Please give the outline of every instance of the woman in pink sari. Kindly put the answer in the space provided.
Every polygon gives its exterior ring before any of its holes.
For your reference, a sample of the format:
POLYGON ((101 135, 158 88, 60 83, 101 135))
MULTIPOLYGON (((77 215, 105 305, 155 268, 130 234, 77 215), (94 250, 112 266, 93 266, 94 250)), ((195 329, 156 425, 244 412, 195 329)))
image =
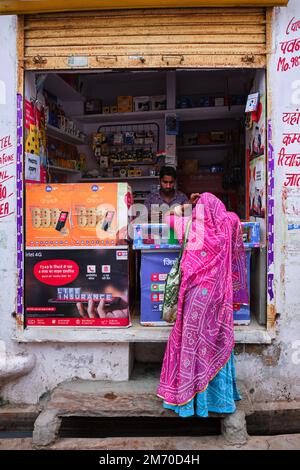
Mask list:
MULTIPOLYGON (((246 276, 245 257, 240 220, 236 214, 227 211, 223 203, 211 193, 205 193, 200 196, 192 212, 192 221, 188 241, 181 260, 181 269, 182 273, 178 304, 177 318, 169 338, 165 354, 157 393, 164 401, 164 407, 172 409, 183 417, 195 415, 207 417, 209 412, 230 413, 235 412, 235 401, 240 399, 236 386, 233 350, 234 346, 233 317, 233 303, 248 303, 246 276)), ((190 217, 170 216, 169 223, 174 225, 177 236, 181 240, 190 217)))

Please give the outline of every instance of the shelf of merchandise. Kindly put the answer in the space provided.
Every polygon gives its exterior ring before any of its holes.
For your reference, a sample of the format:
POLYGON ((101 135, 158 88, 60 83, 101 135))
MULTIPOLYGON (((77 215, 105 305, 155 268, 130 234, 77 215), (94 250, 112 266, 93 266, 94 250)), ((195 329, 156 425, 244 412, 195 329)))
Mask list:
POLYGON ((45 90, 48 91, 60 99, 64 101, 78 101, 85 102, 85 97, 83 96, 62 78, 56 73, 48 73, 47 76, 44 87, 45 90))
POLYGON ((167 111, 165 110, 159 110, 155 111, 144 111, 138 112, 120 113, 104 114, 100 114, 74 115, 73 118, 80 122, 85 123, 93 123, 97 122, 106 123, 112 122, 135 121, 133 122, 145 121, 161 119, 164 119, 164 116, 167 111))
POLYGON ((100 123, 126 121, 153 120, 164 119, 166 114, 177 114, 182 121, 188 120, 225 119, 234 119, 242 116, 245 110, 245 106, 235 105, 237 106, 212 107, 190 108, 184 108, 164 110, 122 113, 85 115, 74 115, 73 118, 80 122, 89 123, 102 122, 100 123))
POLYGON ((52 137, 60 140, 66 143, 77 145, 83 145, 85 144, 85 140, 67 133, 62 130, 61 129, 56 127, 49 124, 47 124, 46 129, 46 134, 52 137))
POLYGON ((177 146, 177 150, 222 150, 226 149, 232 146, 232 144, 230 143, 224 143, 220 144, 216 144, 200 145, 195 145, 181 146, 177 146))
POLYGON ((47 169, 52 170, 59 172, 68 173, 81 174, 81 171, 74 169, 61 167, 53 165, 48 165, 47 169))
POLYGON ((129 161, 121 161, 119 162, 112 162, 112 166, 114 166, 118 167, 123 165, 132 166, 137 166, 148 165, 148 166, 152 165, 156 165, 156 163, 152 161, 153 162, 147 162, 129 161))
POLYGON ((122 177, 124 178, 118 177, 107 177, 103 178, 99 177, 87 178, 81 178, 80 181, 85 182, 103 182, 118 181, 123 182, 121 181, 134 180, 138 180, 153 179, 157 179, 160 177, 156 176, 140 176, 138 177, 122 177))

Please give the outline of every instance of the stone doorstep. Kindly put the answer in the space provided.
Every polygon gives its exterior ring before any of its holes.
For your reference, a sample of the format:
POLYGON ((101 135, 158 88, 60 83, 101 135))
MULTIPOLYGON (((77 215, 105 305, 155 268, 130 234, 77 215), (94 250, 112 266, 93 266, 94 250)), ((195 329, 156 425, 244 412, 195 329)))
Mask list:
MULTIPOLYGON (((63 382, 53 390, 45 406, 45 410, 56 410, 59 417, 67 416, 120 417, 135 417, 139 416, 160 417, 178 417, 173 411, 164 409, 162 405, 162 401, 156 394, 160 371, 160 366, 155 365, 151 367, 143 365, 139 365, 135 369, 131 380, 118 382, 112 381, 72 380, 74 381, 63 382)), ((243 398, 237 405, 238 410, 243 412, 248 415, 253 413, 253 405, 250 396, 242 382, 238 382, 238 387, 243 398)), ((209 413, 210 417, 226 418, 229 414, 209 413)))
MULTIPOLYGON (((131 380, 119 382, 82 380, 75 380, 62 383, 54 389, 49 398, 45 403, 43 411, 36 420, 33 433, 33 445, 38 446, 46 446, 56 441, 62 418, 71 416, 108 417, 178 417, 173 411, 164 409, 162 405, 162 400, 155 395, 159 379, 160 366, 138 365, 134 371, 131 380)), ((246 441, 247 437, 245 416, 253 413, 253 406, 244 386, 240 382, 239 387, 244 399, 237 403, 237 410, 233 415, 210 413, 209 417, 222 418, 222 432, 224 437, 228 436, 228 441, 240 444, 246 441)))
POLYGON ((34 423, 39 414, 42 410, 42 407, 39 405, 16 405, 7 404, 0 407, 0 427, 1 429, 5 428, 6 430, 9 428, 14 429, 16 422, 18 427, 25 425, 25 427, 29 423, 34 423))

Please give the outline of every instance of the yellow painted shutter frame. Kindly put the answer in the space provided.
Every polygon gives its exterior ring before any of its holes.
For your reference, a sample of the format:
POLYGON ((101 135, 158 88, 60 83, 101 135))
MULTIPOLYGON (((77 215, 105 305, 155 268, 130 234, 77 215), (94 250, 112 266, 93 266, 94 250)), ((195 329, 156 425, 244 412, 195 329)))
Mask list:
POLYGON ((173 9, 121 10, 30 15, 24 17, 24 67, 28 70, 53 70, 115 68, 158 68, 191 67, 195 68, 220 67, 236 67, 257 68, 266 66, 266 10, 262 8, 181 8, 173 9))
POLYGON ((200 7, 263 7, 286 6, 289 0, 125 0, 85 0, 84 5, 82 0, 4 0, 0 2, 0 14, 22 14, 54 12, 65 11, 80 11, 84 8, 86 10, 99 10, 104 9, 108 10, 115 9, 156 8, 200 7))

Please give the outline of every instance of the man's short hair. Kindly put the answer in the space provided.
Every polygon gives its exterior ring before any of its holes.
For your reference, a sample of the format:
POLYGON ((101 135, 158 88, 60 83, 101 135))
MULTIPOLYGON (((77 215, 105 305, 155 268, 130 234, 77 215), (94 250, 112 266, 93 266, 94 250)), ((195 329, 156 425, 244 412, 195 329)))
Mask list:
POLYGON ((160 173, 159 178, 161 179, 165 176, 170 176, 174 178, 176 181, 177 177, 177 173, 175 168, 171 166, 162 166, 160 170, 160 173))

